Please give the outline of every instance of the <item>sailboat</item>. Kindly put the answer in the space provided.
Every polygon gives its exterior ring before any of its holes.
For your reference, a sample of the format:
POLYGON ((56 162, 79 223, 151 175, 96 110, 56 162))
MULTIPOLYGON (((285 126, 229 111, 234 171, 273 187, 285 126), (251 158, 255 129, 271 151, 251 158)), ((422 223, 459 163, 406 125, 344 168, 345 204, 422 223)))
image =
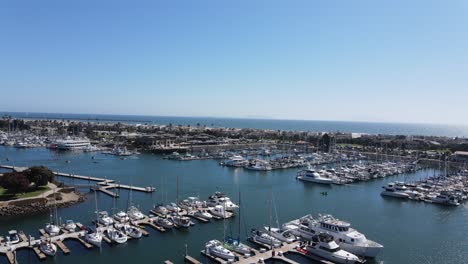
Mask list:
POLYGON ((272 193, 271 192, 271 197, 269 213, 270 217, 270 222, 268 227, 268 231, 264 231, 253 229, 252 228, 251 235, 251 239, 252 241, 260 244, 269 245, 272 249, 280 247, 282 245, 281 241, 277 239, 271 235, 271 222, 272 218, 271 214, 272 202, 273 201, 272 197, 272 193))
POLYGON ((274 199, 272 194, 272 202, 275 213, 277 227, 276 228, 269 226, 265 226, 264 229, 266 231, 273 237, 281 241, 281 242, 285 242, 289 244, 294 242, 294 241, 298 239, 292 234, 290 230, 284 230, 280 227, 278 217, 276 206, 274 202, 274 199))
POLYGON ((240 192, 239 193, 239 207, 238 228, 238 234, 237 238, 230 236, 225 237, 223 245, 226 249, 230 250, 239 254, 241 254, 247 257, 251 256, 251 250, 245 245, 240 242, 241 224, 241 209, 242 211, 240 192))
POLYGON ((60 229, 58 225, 57 226, 58 221, 58 217, 56 204, 55 189, 54 190, 53 194, 54 200, 54 205, 53 210, 50 215, 50 223, 46 223, 45 227, 45 231, 51 236, 55 236, 59 234, 60 233, 60 229))
POLYGON ((90 230, 89 229, 85 236, 85 240, 91 244, 92 244, 98 247, 101 247, 102 241, 102 235, 99 231, 98 228, 99 216, 97 202, 97 195, 95 190, 95 204, 96 222, 95 229, 94 231, 90 230))
MULTIPOLYGON (((129 198, 127 212, 128 217, 133 221, 136 220, 140 220, 145 218, 145 217, 141 211, 135 206, 133 205, 132 198, 132 185, 129 191, 129 198)), ((130 180, 131 182, 133 181, 131 180, 130 180)))
MULTIPOLYGON (((234 261, 235 259, 235 255, 229 250, 222 246, 224 244, 217 240, 211 240, 205 244, 205 253, 228 261, 234 261)), ((225 221, 226 217, 223 217, 223 228, 224 238, 225 236, 225 231, 226 227, 225 226, 225 221)))
MULTIPOLYGON (((177 211, 172 215, 169 218, 173 223, 175 227, 182 227, 187 228, 194 224, 190 219, 189 217, 180 215, 179 212, 179 210, 175 210, 177 211)), ((179 191, 179 179, 177 176, 177 185, 176 200, 176 204, 178 203, 179 191)))

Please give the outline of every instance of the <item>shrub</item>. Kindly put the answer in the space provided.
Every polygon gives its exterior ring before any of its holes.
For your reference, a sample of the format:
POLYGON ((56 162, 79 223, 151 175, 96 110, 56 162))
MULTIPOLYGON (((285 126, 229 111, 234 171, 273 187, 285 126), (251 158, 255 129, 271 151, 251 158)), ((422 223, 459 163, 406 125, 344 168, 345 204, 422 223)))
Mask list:
POLYGON ((0 178, 0 184, 3 188, 7 189, 11 192, 17 193, 19 192, 23 192, 27 191, 30 185, 30 181, 28 179, 23 173, 13 172, 11 173, 6 173, 1 177, 0 178))

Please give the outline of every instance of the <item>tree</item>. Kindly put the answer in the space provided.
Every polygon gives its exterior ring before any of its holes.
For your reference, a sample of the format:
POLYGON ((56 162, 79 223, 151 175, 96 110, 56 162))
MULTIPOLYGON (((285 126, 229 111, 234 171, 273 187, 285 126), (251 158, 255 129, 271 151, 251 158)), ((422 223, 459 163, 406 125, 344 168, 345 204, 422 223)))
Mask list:
POLYGON ((6 173, 1 177, 0 178, 0 184, 3 188, 7 189, 12 192, 16 193, 19 192, 23 192, 29 189, 30 183, 27 177, 22 173, 17 172, 13 172, 11 173, 6 173))
POLYGON ((25 171, 24 174, 27 176, 28 180, 36 185, 36 187, 40 186, 47 185, 48 182, 53 182, 55 176, 51 170, 44 166, 34 166, 25 171))

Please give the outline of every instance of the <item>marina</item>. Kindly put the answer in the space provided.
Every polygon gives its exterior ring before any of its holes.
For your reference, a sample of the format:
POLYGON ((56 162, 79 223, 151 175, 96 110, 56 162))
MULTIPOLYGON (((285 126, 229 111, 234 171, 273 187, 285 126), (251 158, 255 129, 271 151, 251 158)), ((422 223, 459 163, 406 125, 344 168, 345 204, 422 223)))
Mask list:
MULTIPOLYGON (((404 204, 386 199, 376 199, 382 190, 381 186, 389 182, 419 180, 435 175, 428 169, 398 174, 391 177, 379 178, 358 185, 350 184, 334 186, 332 190, 327 186, 307 184, 294 180, 295 168, 268 172, 267 177, 260 172, 248 170, 239 171, 221 167, 216 160, 195 160, 191 162, 177 163, 158 158, 158 156, 140 154, 138 158, 122 160, 117 157, 85 153, 60 154, 58 161, 47 149, 3 149, 3 161, 7 155, 19 167, 27 167, 39 161, 43 164, 50 166, 53 171, 73 170, 78 175, 93 175, 100 179, 111 179, 115 182, 129 182, 129 175, 133 175, 132 182, 136 186, 162 186, 155 193, 133 192, 133 201, 149 212, 148 218, 139 222, 137 226, 144 227, 149 236, 137 244, 131 239, 125 244, 126 250, 119 250, 120 245, 112 246, 106 242, 100 254, 97 250, 87 250, 77 239, 65 240, 64 245, 71 251, 68 257, 59 248, 54 261, 65 261, 69 263, 79 263, 85 259, 102 261, 127 259, 128 252, 144 255, 144 251, 149 250, 155 246, 161 248, 173 248, 183 256, 184 244, 188 245, 188 255, 205 263, 204 256, 199 253, 204 247, 204 243, 215 237, 221 238, 223 221, 214 219, 206 223, 192 216, 185 210, 195 225, 185 229, 169 230, 165 228, 154 228, 154 223, 148 219, 158 216, 149 211, 163 198, 167 202, 176 200, 175 192, 177 188, 175 175, 179 176, 179 202, 184 201, 180 197, 200 196, 202 201, 214 193, 218 188, 232 198, 237 198, 238 186, 242 192, 246 225, 241 221, 242 229, 265 226, 268 218, 268 207, 264 202, 269 199, 271 187, 267 183, 274 184, 274 193, 288 193, 288 197, 276 201, 279 221, 283 223, 311 211, 316 213, 325 212, 350 220, 359 230, 385 245, 385 254, 378 256, 375 260, 398 261, 404 257, 394 251, 401 247, 393 243, 391 237, 382 233, 382 227, 379 222, 388 222, 387 211, 395 213, 402 211, 414 218, 424 216, 428 219, 433 212, 420 203, 404 204), (168 174, 165 168, 175 168, 174 174, 168 174), (369 210, 373 212, 373 221, 368 220, 369 210), (119 168, 111 173, 108 171, 113 167, 119 168), (323 192, 328 192, 327 196, 320 195, 323 192), (345 210, 344 207, 349 207, 354 210, 345 210), (363 206, 366 210, 361 210, 358 206, 363 206), (70 163, 62 162, 71 159, 70 163), (370 202, 372 206, 364 206, 370 202), (137 168, 134 172, 130 167, 137 168), (92 162, 99 159, 99 163, 92 162), (148 173, 156 168, 154 172, 148 173)), ((73 219, 80 223, 90 223, 93 218, 94 206, 92 196, 82 204, 69 208, 59 208, 59 215, 64 219, 73 219)), ((5 230, 21 228, 27 234, 37 234, 37 228, 47 221, 48 215, 34 217, 28 221, 12 222, 3 219, 2 225, 5 230)), ((107 209, 115 207, 126 208, 128 191, 122 189, 116 201, 106 194, 98 195, 99 208, 107 209)), ((176 264, 183 261, 167 250, 157 254, 156 259, 161 262, 169 260, 176 264)), ((40 261, 32 249, 33 258, 25 251, 19 250, 16 254, 19 263, 40 261)), ((305 263, 316 261, 299 254, 294 250, 286 255, 296 262, 305 263)), ((236 216, 226 220, 227 230, 234 229, 238 220, 236 216)), ((85 184, 89 181, 62 177, 65 183, 85 184)), ((455 213, 455 220, 460 207, 447 207, 451 216, 455 213)), ((410 224, 401 230, 399 236, 404 236, 403 232, 415 227, 410 224)), ((430 221, 422 225, 424 229, 437 224, 430 221)), ((418 238, 412 236, 412 243, 421 242, 418 238)), ((453 237, 458 235, 445 229, 453 237)), ((247 238, 248 234, 242 233, 242 237, 247 238)), ((250 247, 255 248, 256 244, 251 244, 250 247)), ((413 258, 414 264, 419 262, 413 258)))

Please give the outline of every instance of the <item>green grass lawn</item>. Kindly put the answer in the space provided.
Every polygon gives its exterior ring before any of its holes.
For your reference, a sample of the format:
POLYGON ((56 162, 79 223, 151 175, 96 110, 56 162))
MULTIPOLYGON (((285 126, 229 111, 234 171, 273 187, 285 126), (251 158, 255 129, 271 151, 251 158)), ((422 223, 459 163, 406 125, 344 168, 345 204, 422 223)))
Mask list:
POLYGON ((5 189, 1 187, 0 188, 0 200, 4 200, 3 201, 7 200, 11 200, 24 198, 28 198, 38 196, 43 193, 51 189, 47 186, 42 186, 28 192, 22 193, 13 194, 7 192, 9 191, 5 189))

